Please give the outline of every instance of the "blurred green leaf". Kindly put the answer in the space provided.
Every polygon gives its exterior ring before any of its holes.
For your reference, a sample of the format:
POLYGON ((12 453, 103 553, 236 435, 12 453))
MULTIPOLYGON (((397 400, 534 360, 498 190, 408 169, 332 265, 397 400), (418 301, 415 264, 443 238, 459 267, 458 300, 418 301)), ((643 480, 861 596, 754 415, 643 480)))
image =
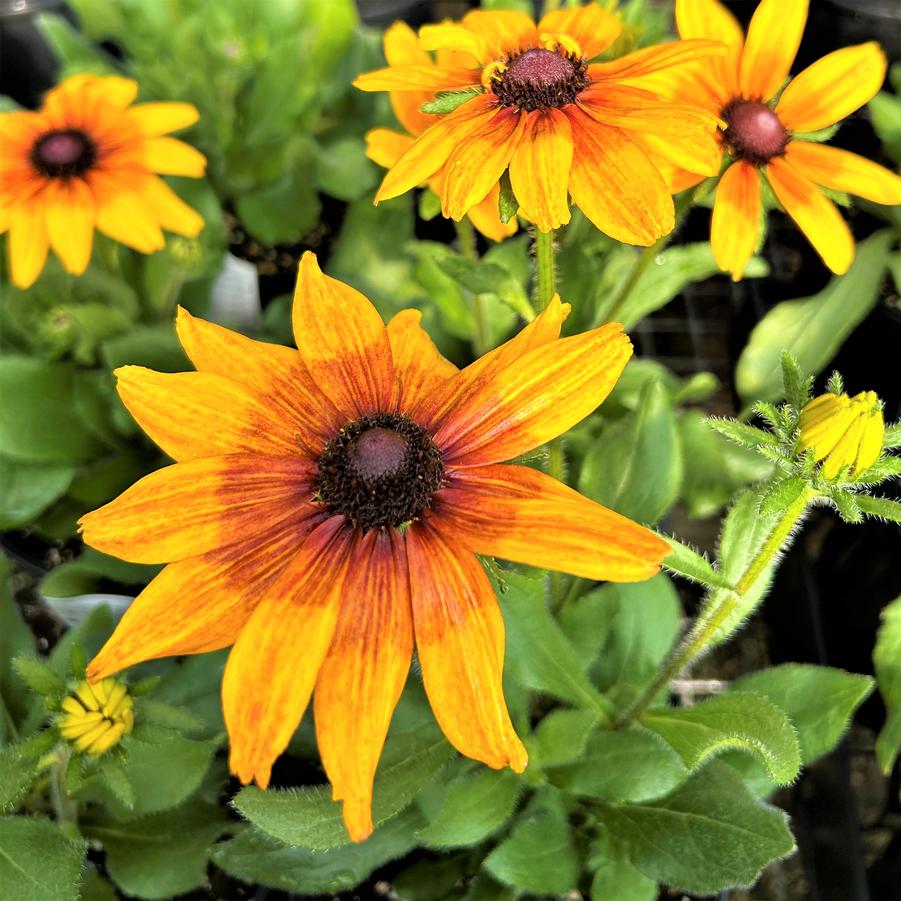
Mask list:
POLYGON ((309 179, 297 178, 242 194, 236 200, 236 210, 242 224, 253 237, 265 244, 295 243, 306 233, 316 226, 320 213, 320 201, 309 179))
POLYGON ((35 641, 30 629, 23 620, 10 590, 11 565, 4 555, 0 554, 0 746, 16 740, 18 736, 17 724, 24 716, 28 707, 28 696, 26 687, 18 675, 13 670, 12 661, 15 657, 35 654, 35 641))
POLYGON ((185 371, 192 368, 176 337, 173 326, 168 323, 164 325, 140 326, 136 327, 127 334, 105 341, 101 346, 101 357, 103 362, 110 370, 126 365, 140 365, 163 372, 185 371))
POLYGON ((655 901, 658 897, 658 886, 656 881, 648 878, 637 870, 621 855, 612 853, 610 847, 613 843, 608 841, 603 843, 604 849, 602 853, 596 855, 590 862, 589 866, 594 872, 591 887, 591 901, 655 901))
POLYGON ((881 621, 873 654, 876 679, 887 710, 887 719, 877 739, 876 749, 878 760, 885 774, 890 772, 901 749, 901 596, 886 606, 882 612, 881 621))
POLYGON ((0 457, 0 529, 14 529, 26 524, 66 493, 76 471, 74 466, 62 464, 39 465, 0 457))
POLYGON ((572 762, 583 754, 590 735, 598 724, 598 716, 593 710, 573 710, 561 708, 550 711, 540 722, 527 746, 529 751, 530 765, 543 768, 572 762))
POLYGON ((370 191, 378 181, 379 169, 366 157, 364 143, 357 137, 342 137, 337 140, 317 147, 316 168, 317 182, 319 189, 336 198, 350 202, 358 200, 370 191))
POLYGON ((658 533, 671 547, 671 552, 663 561, 664 568, 674 573, 690 580, 709 587, 730 587, 728 582, 722 574, 716 571, 706 557, 671 536, 658 533))
POLYGON ((136 564, 122 561, 99 552, 91 548, 85 548, 80 557, 62 564, 52 569, 40 582, 40 593, 49 597, 70 597, 109 588, 108 581, 116 582, 126 586, 141 586, 147 584, 162 568, 158 565, 136 564))

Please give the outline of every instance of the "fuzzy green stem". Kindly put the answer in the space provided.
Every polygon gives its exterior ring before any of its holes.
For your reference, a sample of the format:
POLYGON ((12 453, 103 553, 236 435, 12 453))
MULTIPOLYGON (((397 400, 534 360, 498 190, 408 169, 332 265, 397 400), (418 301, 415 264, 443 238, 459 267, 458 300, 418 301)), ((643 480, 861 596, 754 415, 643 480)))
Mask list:
POLYGON ((754 587, 781 550, 785 547, 792 531, 802 517, 814 495, 813 489, 808 488, 782 513, 763 545, 750 562, 732 590, 714 592, 707 607, 696 620, 692 628, 681 642, 675 646, 660 673, 632 705, 614 724, 614 728, 624 728, 636 720, 653 701, 661 689, 704 653, 731 615, 754 587))
POLYGON ((535 233, 534 242, 536 265, 536 277, 537 305, 540 312, 546 309, 550 303, 554 295, 556 287, 556 278, 554 252, 554 231, 542 232, 536 229, 535 233))
POLYGON ((68 750, 60 749, 57 762, 52 767, 52 777, 50 781, 51 797, 55 814, 58 822, 62 825, 69 824, 77 827, 78 819, 78 809, 77 804, 69 795, 65 786, 65 776, 70 757, 68 750))
MULTIPOLYGON (((473 351, 478 358, 488 351, 486 323, 483 300, 481 294, 472 294, 472 308, 474 323, 473 351)), ((470 260, 477 260, 478 256, 475 231, 468 217, 463 217, 460 221, 455 223, 461 256, 470 260)))

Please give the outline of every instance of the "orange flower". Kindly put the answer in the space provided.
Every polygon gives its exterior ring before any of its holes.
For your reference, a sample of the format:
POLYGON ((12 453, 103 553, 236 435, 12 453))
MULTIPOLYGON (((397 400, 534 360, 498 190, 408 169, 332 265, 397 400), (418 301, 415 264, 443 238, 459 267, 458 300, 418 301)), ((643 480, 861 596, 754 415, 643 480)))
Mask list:
MULTIPOLYGON (((380 166, 390 169, 413 144, 418 136, 434 123, 434 116, 421 112, 420 106, 435 99, 435 92, 389 92, 389 98, 396 117, 407 133, 385 128, 374 128, 366 134, 367 155, 380 166)), ((393 66, 414 65, 433 66, 431 57, 420 48, 416 35, 406 23, 398 22, 385 31, 383 40, 386 59, 393 66)), ((499 214, 499 186, 495 185, 484 199, 469 210, 468 215, 475 228, 489 239, 499 242, 516 233, 518 226, 515 216, 507 223, 501 222, 499 214)), ((440 171, 428 179, 428 187, 440 197, 444 173, 440 171)), ((438 58, 450 56, 445 52, 438 58)))
POLYGON ((674 227, 673 199, 658 166, 664 161, 706 176, 718 172, 718 151, 713 137, 718 118, 696 106, 669 101, 654 91, 634 89, 628 80, 723 51, 715 41, 687 41, 643 49, 615 61, 590 63, 620 35, 620 20, 593 2, 584 7, 549 12, 537 23, 519 11, 472 11, 459 22, 425 26, 420 30, 420 48, 425 51, 463 53, 477 65, 408 64, 395 65, 359 76, 354 85, 366 91, 410 92, 415 98, 437 92, 460 91, 461 104, 425 129, 389 170, 376 196, 376 202, 398 196, 442 171, 441 195, 443 215, 458 220, 493 192, 508 165, 512 188, 523 214, 545 233, 570 221, 568 197, 605 233, 627 243, 649 245, 674 227))
POLYGON ((370 834, 372 782, 388 726, 409 669, 415 642, 427 695, 443 732, 461 753, 494 767, 525 768, 527 755, 511 724, 501 688, 505 631, 492 586, 475 554, 494 556, 598 580, 637 581, 652 576, 670 548, 654 534, 532 468, 502 463, 544 443, 578 423, 605 398, 631 355, 631 344, 616 323, 573 337, 557 338, 568 307, 557 299, 518 335, 461 372, 438 354, 412 309, 401 312, 386 326, 365 296, 322 274, 310 253, 302 259, 292 318, 299 350, 258 342, 179 311, 177 332, 198 372, 164 374, 129 365, 117 371, 119 395, 143 429, 178 462, 144 478, 114 501, 80 520, 85 542, 131 561, 169 563, 139 596, 87 671, 94 681, 141 661, 232 646, 223 681, 223 706, 231 743, 230 767, 243 781, 267 787, 273 762, 287 745, 315 690, 315 721, 322 760, 353 840, 370 834))
POLYGON ((203 228, 203 219, 175 195, 156 174, 202 177, 205 169, 206 157, 190 146, 165 134, 197 122, 198 111, 188 103, 145 103, 132 106, 139 85, 126 78, 82 75, 70 77, 47 94, 40 111, 0 113, 1 152, 0 157, 0 234, 9 230, 8 249, 12 281, 22 289, 35 282, 45 263, 48 247, 52 247, 69 273, 81 275, 90 261, 95 227, 108 236, 143 253, 153 253, 166 245, 161 228, 192 237, 203 228))
MULTIPOLYGON (((664 91, 674 98, 699 103, 726 122, 719 141, 731 162, 719 181, 712 218, 711 243, 718 265, 738 281, 759 242, 761 215, 761 175, 767 180, 776 197, 834 274, 846 273, 854 258, 854 240, 838 210, 819 188, 833 189, 884 204, 901 204, 901 178, 884 168, 850 152, 805 139, 805 135, 833 125, 868 102, 881 87, 886 71, 885 55, 874 42, 837 50, 812 64, 793 79, 774 103, 790 73, 807 19, 808 0, 762 0, 751 19, 746 40, 735 18, 716 0, 676 0, 676 20, 682 38, 721 40, 728 48, 728 54, 701 67, 685 67, 666 84, 658 77, 645 81, 643 86, 664 91)), ((700 180, 684 172, 677 176, 682 189, 700 180)))

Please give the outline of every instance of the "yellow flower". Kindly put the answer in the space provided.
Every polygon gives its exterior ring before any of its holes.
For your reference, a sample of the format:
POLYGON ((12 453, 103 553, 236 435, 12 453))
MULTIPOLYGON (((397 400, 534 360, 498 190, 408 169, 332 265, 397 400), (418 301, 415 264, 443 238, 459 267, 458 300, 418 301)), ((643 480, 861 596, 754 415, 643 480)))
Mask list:
POLYGON ((822 473, 828 479, 835 478, 845 467, 850 467, 849 477, 853 478, 874 464, 883 449, 884 423, 881 403, 874 391, 867 391, 850 398, 845 394, 825 394, 811 400, 801 411, 801 450, 813 449, 815 460, 823 460, 822 473))
MULTIPOLYGON (((881 87, 886 71, 886 56, 875 42, 844 48, 826 55, 802 71, 782 90, 795 58, 807 20, 808 0, 762 0, 755 11, 745 37, 735 18, 716 0, 676 0, 676 20, 681 38, 720 40, 729 48, 726 56, 644 79, 641 85, 683 102, 700 104, 723 119, 725 126, 719 134, 722 151, 731 162, 720 178, 712 216, 711 243, 717 264, 738 281, 759 242, 761 218, 761 178, 765 179, 780 203, 834 274, 845 274, 854 259, 854 239, 834 203, 819 189, 824 188, 847 193, 881 204, 901 204, 901 177, 857 154, 806 139, 804 135, 836 124, 868 102, 881 87)), ((679 191, 701 180, 682 168, 669 173, 670 186, 679 191)))
POLYGON ((78 750, 97 756, 104 754, 119 742, 123 737, 131 732, 133 727, 133 698, 127 693, 126 684, 111 677, 92 684, 84 680, 76 686, 74 693, 63 700, 60 707, 62 715, 58 723, 59 732, 78 750))
POLYGON ((69 273, 81 275, 91 258, 94 229, 143 253, 152 253, 166 246, 162 229, 195 237, 205 225, 201 216, 179 198, 157 175, 203 176, 207 160, 199 151, 165 133, 191 125, 199 119, 196 107, 186 103, 145 103, 131 106, 138 92, 138 83, 125 78, 82 75, 70 77, 48 93, 40 110, 0 113, 0 234, 8 231, 8 252, 13 283, 23 289, 35 282, 45 263, 48 247, 52 247, 69 273))
POLYGON ((697 105, 675 102, 649 90, 636 90, 633 80, 726 51, 714 41, 683 41, 646 48, 612 61, 592 62, 618 38, 622 27, 618 16, 592 2, 583 7, 550 11, 537 22, 523 12, 510 10, 473 10, 459 22, 424 26, 420 31, 420 51, 452 54, 449 58, 397 64, 359 76, 354 83, 361 90, 411 94, 415 97, 448 91, 469 91, 457 109, 434 118, 390 168, 377 194, 376 202, 396 197, 440 173, 442 213, 458 221, 493 192, 508 166, 511 186, 523 215, 545 233, 570 221, 569 197, 601 231, 627 244, 650 245, 674 227, 674 210, 670 190, 660 171, 665 162, 705 176, 719 172, 719 154, 714 136, 718 118, 697 105))

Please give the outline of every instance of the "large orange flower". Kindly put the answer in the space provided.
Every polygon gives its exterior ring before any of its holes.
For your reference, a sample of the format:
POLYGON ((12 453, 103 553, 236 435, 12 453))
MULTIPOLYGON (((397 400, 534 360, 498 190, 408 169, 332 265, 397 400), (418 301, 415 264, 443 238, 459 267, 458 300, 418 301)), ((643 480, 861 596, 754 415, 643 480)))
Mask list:
POLYGON ((444 216, 458 220, 494 190, 508 166, 511 185, 523 214, 545 232, 570 221, 568 197, 604 232, 623 242, 648 246, 674 227, 673 202, 658 163, 665 161, 704 176, 718 172, 718 153, 714 137, 717 118, 695 105, 673 102, 652 91, 635 89, 630 80, 724 51, 718 42, 686 41, 644 49, 613 61, 591 63, 620 35, 620 20, 593 2, 583 7, 549 12, 537 23, 518 11, 472 11, 459 22, 425 26, 419 31, 421 50, 465 53, 478 65, 452 66, 420 63, 395 65, 359 76, 354 85, 364 90, 414 93, 458 91, 463 102, 426 129, 389 170, 376 196, 377 201, 400 195, 443 169, 441 196, 444 216))
MULTIPOLYGON (((389 93, 390 102, 397 118, 407 133, 387 128, 375 128, 366 133, 367 155, 380 166, 390 169, 414 143, 416 138, 434 123, 434 116, 422 112, 420 106, 435 99, 434 92, 394 92, 389 93)), ((385 31, 383 41, 386 60, 393 66, 416 65, 433 66, 432 58, 419 47, 418 39, 412 29, 404 22, 397 22, 385 31)), ((499 214, 499 186, 495 185, 484 199, 469 210, 468 217, 476 229, 488 238, 498 242, 514 234, 519 226, 515 217, 503 224, 499 214)), ((428 180, 429 188, 440 197, 444 173, 440 170, 428 180)), ((439 53, 439 59, 452 56, 446 52, 439 53)))
POLYGON ((93 681, 148 658, 205 652, 232 645, 223 681, 223 708, 231 741, 231 768, 244 781, 267 786, 273 762, 288 743, 315 689, 315 719, 321 757, 353 839, 362 840, 371 832, 371 785, 388 726, 408 672, 415 641, 426 692, 445 735, 460 752, 496 768, 524 769, 527 755, 509 720, 501 686, 505 631, 492 586, 475 554, 490 555, 598 580, 635 581, 652 576, 670 548, 654 534, 530 467, 502 463, 556 437, 586 416, 606 397, 631 354, 631 344, 616 323, 577 336, 558 339, 567 308, 558 298, 517 336, 460 372, 440 356, 411 309, 397 314, 386 327, 366 297, 321 273, 312 253, 302 259, 293 313, 298 350, 257 342, 179 311, 177 331, 198 372, 167 374, 132 366, 117 370, 119 395, 143 429, 178 463, 148 475, 111 503, 81 519, 82 536, 92 547, 132 561, 169 563, 137 599, 87 671, 93 681))
MULTIPOLYGON (((837 123, 872 99, 885 78, 886 57, 874 42, 837 50, 807 67, 782 90, 795 58, 807 20, 808 0, 762 0, 751 19, 746 40, 733 15, 716 0, 676 0, 676 20, 682 38, 722 40, 729 54, 704 66, 686 66, 666 82, 654 76, 643 84, 683 101, 700 103, 724 120, 725 127, 720 133, 721 146, 731 162, 719 181, 712 218, 711 243, 718 266, 739 280, 759 241, 761 218, 761 177, 765 178, 778 200, 833 272, 843 275, 854 259, 854 239, 835 205, 819 188, 846 192, 880 204, 901 204, 901 177, 856 154, 805 139, 805 135, 837 123)), ((683 171, 680 188, 699 181, 683 171)))
POLYGON ((13 283, 25 289, 39 276, 51 245, 69 273, 83 274, 90 260, 95 227, 108 236, 145 254, 164 248, 163 229, 194 237, 203 227, 203 219, 175 195, 157 174, 201 177, 207 161, 199 151, 165 133, 192 125, 198 118, 196 107, 186 103, 145 103, 132 106, 139 87, 133 80, 112 76, 77 75, 69 78, 48 93, 38 112, 19 111, 0 114, 0 234, 8 230, 8 253, 13 283))

